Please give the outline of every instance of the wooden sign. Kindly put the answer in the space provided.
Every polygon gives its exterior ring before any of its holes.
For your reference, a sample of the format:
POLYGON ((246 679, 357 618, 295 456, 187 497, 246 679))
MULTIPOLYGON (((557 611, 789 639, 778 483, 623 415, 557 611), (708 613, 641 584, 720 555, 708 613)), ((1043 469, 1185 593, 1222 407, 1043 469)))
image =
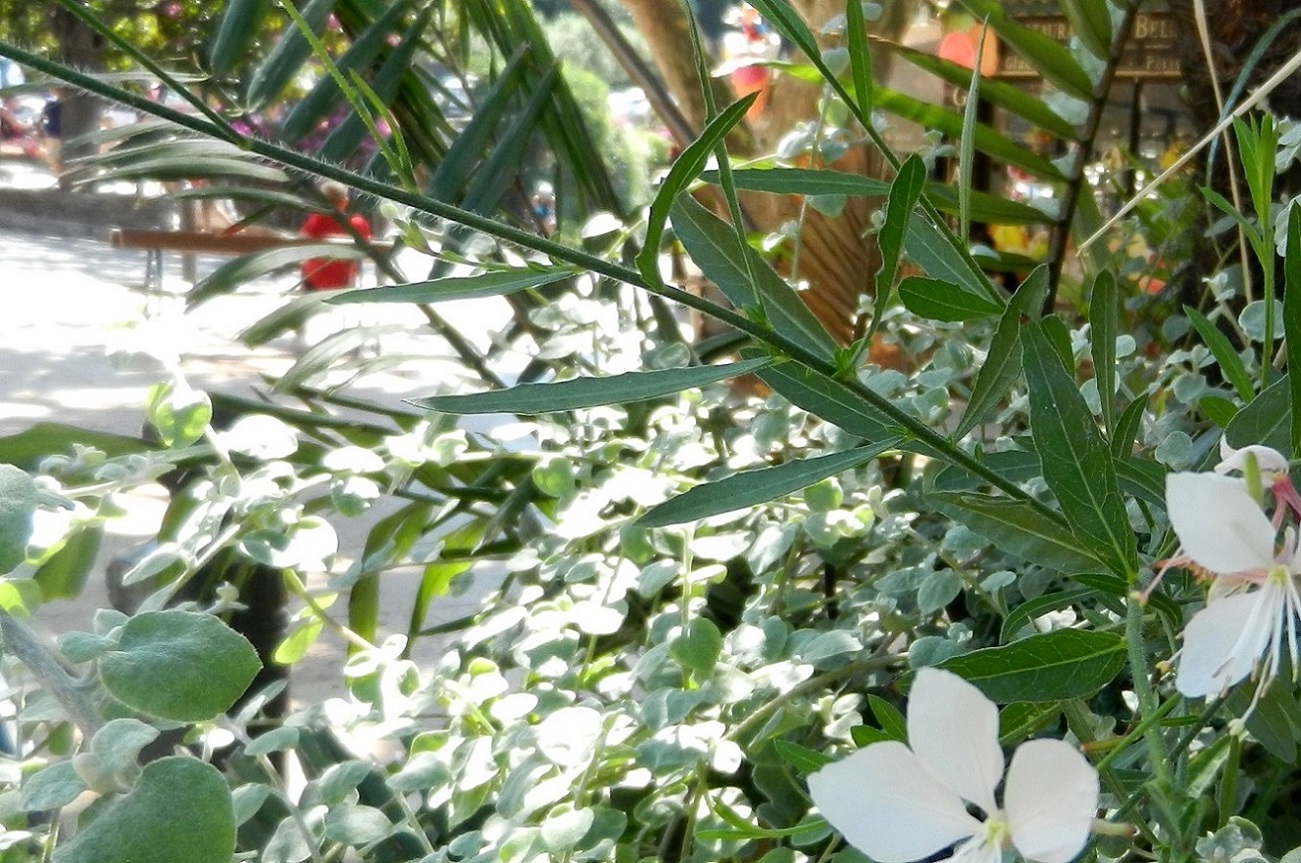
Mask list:
MULTIPOLYGON (((1172 15, 1165 11, 1145 11, 1137 14, 1132 31, 1117 71, 1117 78, 1121 80, 1173 80, 1182 76, 1177 44, 1176 28, 1172 15)), ((1065 15, 1044 13, 1045 3, 1004 4, 1009 18, 1064 44, 1068 42, 1074 31, 1065 15), (1031 5, 1036 11, 1027 14, 1031 5)), ((1041 77, 1032 65, 1018 54, 1005 48, 1001 53, 999 69, 994 77, 1008 79, 1028 79, 1041 77)))

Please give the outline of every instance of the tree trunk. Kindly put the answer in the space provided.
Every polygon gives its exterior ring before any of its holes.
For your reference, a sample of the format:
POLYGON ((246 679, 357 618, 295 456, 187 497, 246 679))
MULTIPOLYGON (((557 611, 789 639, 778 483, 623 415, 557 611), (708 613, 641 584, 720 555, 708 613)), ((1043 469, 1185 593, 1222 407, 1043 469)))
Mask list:
MULTIPOLYGON (((98 72, 104 69, 104 40, 71 12, 60 6, 52 11, 51 30, 58 45, 58 60, 81 71, 98 72)), ((63 88, 61 115, 61 160, 65 165, 69 160, 92 152, 91 146, 75 140, 99 129, 100 100, 87 94, 63 88)), ((60 187, 68 188, 69 184, 61 174, 60 187)))

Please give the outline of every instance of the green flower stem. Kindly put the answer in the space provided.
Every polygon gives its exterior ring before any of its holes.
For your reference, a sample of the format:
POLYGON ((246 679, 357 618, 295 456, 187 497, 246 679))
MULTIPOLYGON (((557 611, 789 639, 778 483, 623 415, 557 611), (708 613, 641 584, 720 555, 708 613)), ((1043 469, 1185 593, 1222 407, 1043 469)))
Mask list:
POLYGON ((286 781, 266 753, 256 756, 256 761, 270 779, 277 792, 281 802, 288 810, 308 850, 313 863, 327 863, 318 848, 317 840, 297 804, 288 793, 286 781))
MULTIPOLYGON (((1097 742, 1091 728, 1089 717, 1082 703, 1078 700, 1070 700, 1062 703, 1062 709, 1070 730, 1083 745, 1097 742)), ((1125 798, 1125 787, 1109 763, 1124 748, 1122 744, 1094 766, 1106 788, 1118 799, 1125 798)), ((1152 828, 1141 819, 1135 819, 1135 826, 1147 840, 1155 845, 1158 840, 1152 828)), ((1146 718, 1142 726, 1145 731, 1150 722, 1146 718)), ((1129 740, 1135 736, 1137 729, 1124 739, 1129 740)), ((1154 713, 1149 719, 1154 722, 1159 716, 1154 713)))
MULTIPOLYGON (((272 143, 245 137, 239 143, 246 150, 295 170, 344 183, 364 193, 391 200, 427 214, 459 224, 516 245, 630 285, 711 316, 769 346, 775 353, 795 360, 829 381, 838 381, 891 420, 906 435, 946 454, 949 461, 971 472, 1014 499, 1029 504, 1042 514, 1061 523, 1060 515, 956 445, 953 441, 903 410, 896 403, 854 380, 841 381, 835 364, 785 336, 734 311, 662 282, 652 283, 635 270, 449 204, 421 196, 272 143)), ((77 87, 209 137, 224 137, 222 130, 211 122, 163 106, 8 43, 0 42, 0 54, 77 87)))
POLYGON ((305 602, 313 614, 322 624, 336 633, 351 645, 363 650, 377 650, 376 646, 356 632, 334 620, 309 592, 297 573, 290 569, 286 568, 281 570, 286 584, 292 593, 305 602))
POLYGON ((1182 699, 1174 698, 1163 703, 1156 712, 1145 717, 1132 729, 1125 736, 1109 741, 1104 741, 1109 753, 1094 766, 1100 771, 1110 766, 1111 762, 1126 752, 1133 743, 1146 734, 1149 728, 1163 720, 1182 699))
POLYGON ((77 682, 65 669, 56 657, 27 626, 7 612, 0 610, 0 636, 5 650, 22 662, 39 683, 60 705, 88 742, 104 723, 102 719, 77 682))

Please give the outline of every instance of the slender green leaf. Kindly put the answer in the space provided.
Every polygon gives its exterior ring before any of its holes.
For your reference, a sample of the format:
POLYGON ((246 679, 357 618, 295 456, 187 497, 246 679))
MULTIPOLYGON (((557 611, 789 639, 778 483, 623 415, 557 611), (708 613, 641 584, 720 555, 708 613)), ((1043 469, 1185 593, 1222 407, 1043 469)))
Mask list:
MULTIPOLYGON (((976 124, 972 133, 972 145, 978 150, 1006 163, 1048 180, 1059 181, 1066 179, 1061 171, 1052 161, 1021 146, 986 124, 976 124)), ((929 129, 936 129, 958 141, 964 133, 964 121, 961 115, 908 95, 881 87, 876 89, 875 96, 878 108, 888 111, 929 129)))
POLYGON ((1066 609, 1094 595, 1095 591, 1088 589, 1074 589, 1051 592, 1036 598, 1028 600, 1017 606, 1007 615, 1000 628, 1000 640, 1007 641, 1014 639, 1025 628, 1031 625, 1033 620, 1045 614, 1066 609))
MULTIPOLYGON (((1021 117, 1038 127, 1065 141, 1079 140, 1079 130, 1047 106, 1039 97, 1028 92, 1019 85, 985 78, 981 83, 981 99, 1021 117)), ((965 90, 970 84, 971 70, 928 53, 904 46, 896 45, 891 48, 900 57, 954 86, 965 90)))
POLYGON ((229 0, 222 14, 216 35, 209 47, 208 56, 208 68, 214 77, 223 78, 248 55, 248 51, 268 9, 268 4, 263 0, 229 0))
POLYGON ((1087 546, 1075 537, 1065 523, 1047 516, 1021 502, 975 493, 934 491, 927 494, 927 500, 942 514, 966 526, 998 548, 1044 568, 1070 574, 1097 570, 1102 564, 1087 546))
MULTIPOLYGON (((958 237, 965 242, 970 242, 971 210, 971 190, 975 184, 973 176, 975 145, 981 94, 981 61, 972 64, 966 104, 964 108, 962 134, 958 140, 959 158, 958 192, 959 202, 959 226, 958 237)), ((989 27, 987 19, 981 29, 981 34, 977 44, 976 57, 983 58, 989 27)))
POLYGON ((850 73, 860 115, 870 117, 872 113, 872 64, 866 23, 863 12, 862 3, 848 0, 846 7, 846 40, 850 61, 850 73))
POLYGON ((1119 459, 1123 456, 1129 455, 1132 450, 1139 431, 1141 427, 1143 413, 1146 405, 1146 399, 1140 396, 1132 401, 1121 414, 1111 439, 1111 445, 1113 456, 1119 459))
POLYGON ((1065 629, 1040 635, 1034 635, 1008 645, 977 650, 945 661, 941 666, 961 676, 981 689, 983 693, 997 703, 1059 701, 1090 696, 1115 678, 1124 666, 1126 649, 1123 638, 1116 634, 1065 629))
POLYGON ((1039 267, 1027 277, 1007 304, 991 343, 986 359, 977 375, 968 405, 955 431, 955 438, 961 438, 986 419, 1020 376, 1021 366, 1020 336, 1025 322, 1039 319, 1047 292, 1049 280, 1047 267, 1039 267))
POLYGON ((1061 7, 1070 23, 1075 34, 1086 48, 1099 59, 1106 60, 1111 56, 1112 24, 1108 0, 1061 0, 1061 7))
MULTIPOLYGON (((989 20, 990 25, 1007 45, 1019 54, 1046 80, 1062 91, 1081 100, 1091 101, 1094 90, 1093 82, 1068 49, 1047 35, 1013 21, 1006 16, 1003 6, 998 0, 958 0, 977 18, 989 20)), ((1086 0, 1086 2, 1103 2, 1103 0, 1086 0)))
POLYGON ((492 85, 477 104, 468 122, 448 148, 427 185, 428 195, 441 200, 457 200, 468 179, 474 176, 495 131, 512 104, 515 91, 521 86, 527 54, 521 50, 515 53, 497 76, 492 85))
MULTIPOLYGON (((1043 211, 1024 203, 982 191, 971 189, 969 197, 970 214, 973 220, 995 224, 1026 225, 1038 225, 1050 220, 1043 211)), ((957 215, 959 211, 959 196, 951 185, 931 182, 926 185, 926 195, 940 211, 952 215, 957 215)))
POLYGON ((926 177, 925 163, 914 153, 905 161, 891 186, 885 210, 885 220, 878 234, 878 248, 883 262, 876 275, 873 317, 868 337, 878 328, 883 318, 892 292, 905 237, 924 186, 926 177))
POLYGON ((1292 412, 1290 407, 1291 387, 1290 374, 1271 384, 1238 412, 1225 430, 1225 436, 1231 445, 1238 448, 1255 444, 1267 446, 1282 452, 1289 452, 1291 445, 1292 412))
POLYGON ((659 265, 660 247, 670 212, 688 186, 700 173, 715 148, 742 119, 758 94, 752 95, 727 107, 709 122, 698 139, 687 146, 675 161, 663 181, 651 206, 647 221, 646 238, 637 259, 638 268, 646 279, 652 283, 660 282, 659 265))
MULTIPOLYGON (((382 147, 386 144, 377 134, 373 113, 359 94, 355 74, 353 82, 342 90, 352 109, 344 121, 332 130, 320 148, 319 157, 326 161, 341 161, 350 158, 368 133, 382 147)), ((387 106, 393 101, 403 80, 408 77, 417 51, 422 47, 425 25, 433 14, 432 7, 426 7, 385 59, 370 85, 371 90, 378 101, 387 106)), ((401 134, 399 129, 394 129, 393 135, 401 134)))
MULTIPOLYGON (((250 76, 244 100, 249 109, 257 110, 276 98, 299 73, 311 53, 311 48, 306 38, 296 28, 290 27, 275 45, 262 63, 250 76)), ((335 0, 310 0, 301 13, 315 34, 323 32, 328 18, 333 9, 335 0)))
POLYGON ((836 350, 835 342, 792 287, 788 285, 756 251, 747 244, 740 242, 731 227, 707 210, 688 195, 681 195, 671 209, 674 232, 701 271, 739 308, 751 308, 759 299, 771 329, 799 343, 808 350, 829 359, 836 350))
POLYGON ((307 320, 325 310, 326 300, 325 292, 309 291, 296 296, 252 324, 238 334, 239 341, 249 347, 259 347, 287 333, 300 330, 307 320))
MULTIPOLYGON (((818 195, 838 195, 880 197, 889 194, 892 184, 879 179, 827 169, 773 167, 734 169, 732 177, 738 189, 779 194, 818 195)), ((997 224, 1041 224, 1047 219, 1044 212, 1026 204, 989 193, 973 190, 971 200, 972 218, 997 224)), ((956 215, 959 209, 957 194, 951 185, 928 181, 925 186, 925 194, 941 211, 956 215)), ((717 171, 705 171, 700 176, 705 182, 716 183, 720 180, 717 171)))
POLYGON ((1114 428, 1114 407, 1116 384, 1116 343, 1119 325, 1119 297, 1114 277, 1110 270, 1102 270, 1094 280, 1090 306, 1091 347, 1095 381, 1097 386, 1104 427, 1110 435, 1114 428))
POLYGON ((1293 458, 1301 457, 1301 207, 1293 206, 1289 212, 1287 253, 1284 260, 1285 289, 1284 306, 1285 345, 1288 372, 1297 371, 1296 375, 1289 374, 1291 407, 1290 412, 1291 454, 1293 458))
POLYGON ((522 384, 501 390, 468 395, 447 395, 407 401, 422 409, 460 415, 467 414, 508 413, 529 415, 571 410, 615 403, 623 404, 657 398, 757 371, 773 362, 767 357, 728 364, 636 372, 597 378, 580 378, 544 384, 522 384))
POLYGON ((899 441, 887 441, 831 455, 814 457, 788 462, 778 466, 747 471, 698 486, 650 510, 636 522, 640 527, 661 527, 705 518, 724 512, 748 508, 790 495, 826 478, 857 467, 896 447, 899 441))
POLYGON ((196 285, 187 297, 188 306, 192 308, 212 298, 232 292, 240 285, 283 268, 299 264, 307 260, 323 257, 344 260, 361 260, 367 256, 361 248, 338 243, 304 243, 288 246, 276 247, 236 258, 224 264, 196 285))
POLYGON ((1127 453, 1114 458, 1118 481, 1122 490, 1131 496, 1157 507, 1165 507, 1165 479, 1167 470, 1163 465, 1151 460, 1137 458, 1127 453))
POLYGON ((969 265, 959 252, 945 241, 940 231, 926 218, 916 214, 903 243, 906 256, 919 266, 927 276, 959 285, 970 293, 984 296, 997 303, 1002 307, 1006 302, 999 291, 989 282, 988 277, 977 268, 969 265))
POLYGON ((576 274, 569 268, 555 269, 528 268, 503 271, 491 271, 472 276, 443 278, 423 282, 330 292, 325 301, 332 305, 341 305, 367 303, 434 303, 442 301, 504 296, 571 278, 576 274))
POLYGON ((972 320, 997 315, 1004 308, 982 296, 970 292, 952 283, 937 279, 912 276, 903 280, 899 287, 899 296, 906 308, 918 316, 929 319, 949 322, 972 320))
POLYGON ((1245 402, 1249 402, 1254 396, 1254 388, 1250 374, 1229 340, 1211 321, 1191 306, 1184 306, 1184 311, 1207 347, 1215 358, 1226 378, 1232 385, 1240 398, 1245 402))
POLYGON ((1115 573, 1129 579, 1136 574, 1137 548, 1119 488, 1112 458, 1077 387, 1060 362, 1040 324, 1027 325, 1022 341, 1023 363, 1029 387, 1031 425, 1047 483, 1057 499, 1077 538, 1115 573))
MULTIPOLYGON (((378 58, 382 49, 388 45, 388 39, 397 31, 397 25, 410 8, 407 2, 395 2, 388 6, 376 20, 354 39, 351 45, 335 62, 336 69, 346 76, 349 72, 367 70, 378 58)), ((318 125, 343 98, 338 82, 330 75, 324 75, 304 97, 295 103, 281 125, 280 132, 286 141, 297 142, 313 132, 318 125)))

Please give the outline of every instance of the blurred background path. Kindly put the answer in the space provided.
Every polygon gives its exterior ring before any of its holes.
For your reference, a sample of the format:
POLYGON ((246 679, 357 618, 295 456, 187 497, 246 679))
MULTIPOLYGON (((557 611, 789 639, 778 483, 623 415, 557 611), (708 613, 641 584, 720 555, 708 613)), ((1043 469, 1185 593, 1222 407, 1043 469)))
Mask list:
MULTIPOLYGON (((151 354, 172 350, 181 356, 181 370, 193 387, 242 394, 291 367, 296 346, 291 336, 253 350, 236 342, 236 333, 285 302, 297 281, 295 272, 257 281, 185 315, 180 297, 166 299, 146 317, 146 297, 139 289, 145 273, 145 253, 110 248, 105 225, 99 241, 0 229, 0 285, 4 288, 6 311, 0 318, 0 435, 14 434, 39 421, 67 422, 99 430, 138 436, 143 424, 148 390, 168 377, 166 366, 151 354)), ((401 398, 428 395, 457 371, 449 347, 420 331, 423 319, 409 308, 385 307, 382 313, 407 329, 392 336, 392 348, 424 357, 367 378, 348 393, 397 405, 401 398)), ((52 602, 40 610, 36 623, 50 633, 89 628, 94 610, 108 605, 103 576, 105 562, 154 534, 166 502, 160 490, 130 497, 127 517, 111 524, 98 562, 79 600, 52 602)), ((327 631, 292 675, 295 702, 310 703, 341 692, 342 643, 327 631)), ((439 307, 468 337, 482 345, 505 319, 505 304, 498 300, 439 307)), ((404 631, 420 573, 414 571, 386 574, 382 589, 382 624, 390 631, 404 631)), ((465 616, 498 580, 496 572, 482 571, 468 594, 435 603, 428 625, 465 616)), ((380 511, 356 519, 335 521, 343 559, 355 555, 380 511)), ((179 255, 165 255, 164 289, 179 292, 189 285, 181 281, 179 255)), ((199 258, 200 278, 229 258, 199 258)), ((428 659, 440 649, 432 640, 419 653, 428 659)), ((24 179, 37 186, 39 172, 24 179)))

